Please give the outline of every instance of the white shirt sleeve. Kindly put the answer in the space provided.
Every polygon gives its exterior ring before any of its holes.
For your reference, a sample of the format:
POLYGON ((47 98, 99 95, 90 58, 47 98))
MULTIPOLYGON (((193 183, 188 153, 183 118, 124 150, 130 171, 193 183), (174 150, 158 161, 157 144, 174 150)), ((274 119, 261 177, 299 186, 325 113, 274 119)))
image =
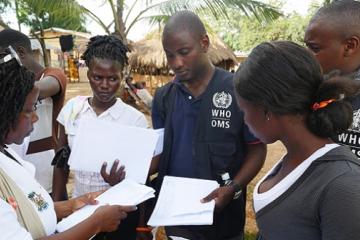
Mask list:
POLYGON ((31 240, 33 239, 30 233, 25 230, 20 224, 17 219, 17 216, 15 210, 7 203, 4 200, 0 199, 0 232, 0 240, 18 239, 25 240, 31 240))
POLYGON ((136 127, 145 128, 149 128, 149 125, 146 118, 144 114, 140 113, 142 114, 140 115, 139 116, 136 120, 135 125, 136 127))

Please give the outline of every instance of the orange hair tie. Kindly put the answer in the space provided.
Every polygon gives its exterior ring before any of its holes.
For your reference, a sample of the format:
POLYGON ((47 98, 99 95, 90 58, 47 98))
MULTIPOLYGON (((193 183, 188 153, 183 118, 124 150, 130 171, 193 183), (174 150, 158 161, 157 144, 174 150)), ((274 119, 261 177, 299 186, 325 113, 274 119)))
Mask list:
POLYGON ((318 103, 317 102, 312 105, 311 109, 314 111, 316 111, 317 110, 325 107, 329 104, 337 100, 335 99, 328 99, 330 100, 325 100, 318 103))

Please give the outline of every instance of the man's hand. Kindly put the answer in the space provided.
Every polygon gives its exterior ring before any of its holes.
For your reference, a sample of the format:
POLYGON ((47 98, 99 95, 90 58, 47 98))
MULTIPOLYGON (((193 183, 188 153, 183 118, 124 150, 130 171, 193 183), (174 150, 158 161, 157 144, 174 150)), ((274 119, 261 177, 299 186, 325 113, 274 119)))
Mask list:
POLYGON ((111 166, 110 174, 107 174, 106 172, 107 162, 104 162, 101 168, 101 169, 100 173, 104 180, 106 182, 111 186, 113 186, 122 181, 125 177, 126 172, 124 171, 125 167, 125 166, 122 165, 118 170, 119 160, 117 160, 119 159, 115 160, 112 167, 111 166))
POLYGON ((210 201, 214 199, 215 201, 215 208, 217 211, 221 211, 226 205, 230 203, 234 196, 234 191, 233 187, 229 186, 224 186, 216 189, 207 196, 200 201, 203 203, 205 203, 210 201))

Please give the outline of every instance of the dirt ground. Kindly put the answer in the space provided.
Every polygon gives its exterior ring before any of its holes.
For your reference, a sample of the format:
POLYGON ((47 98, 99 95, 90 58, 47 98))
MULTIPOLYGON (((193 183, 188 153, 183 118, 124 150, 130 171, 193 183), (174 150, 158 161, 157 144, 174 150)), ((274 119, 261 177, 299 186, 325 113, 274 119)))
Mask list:
MULTIPOLYGON (((247 213, 245 232, 249 234, 254 234, 257 232, 257 228, 254 214, 252 206, 252 193, 254 186, 259 179, 272 167, 285 152, 285 147, 279 142, 277 142, 272 144, 268 145, 268 151, 265 163, 262 169, 253 181, 249 184, 248 188, 247 205, 246 209, 247 213)), ((68 83, 65 99, 66 97, 66 101, 71 98, 78 95, 91 95, 91 90, 88 82, 82 82, 78 83, 68 83)), ((150 122, 150 116, 144 112, 149 120, 150 122)))

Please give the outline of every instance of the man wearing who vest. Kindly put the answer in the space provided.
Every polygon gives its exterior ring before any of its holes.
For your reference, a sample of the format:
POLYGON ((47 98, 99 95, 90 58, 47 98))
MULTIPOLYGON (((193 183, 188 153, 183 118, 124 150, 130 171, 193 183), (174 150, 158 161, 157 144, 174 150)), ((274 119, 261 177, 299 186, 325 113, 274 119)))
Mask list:
POLYGON ((210 42, 203 24, 197 15, 188 11, 183 11, 177 13, 170 18, 163 31, 162 43, 170 68, 175 72, 175 80, 156 91, 153 103, 152 118, 154 128, 165 128, 164 149, 158 163, 159 176, 156 185, 161 186, 164 175, 218 180, 222 185, 208 196, 204 196, 203 202, 215 199, 216 207, 214 218, 214 224, 210 226, 184 226, 166 227, 167 236, 177 236, 197 240, 243 240, 243 230, 245 218, 246 185, 252 180, 262 167, 266 153, 266 147, 251 134, 244 122, 244 117, 237 105, 233 87, 232 74, 217 68, 213 66, 207 54, 210 42))

